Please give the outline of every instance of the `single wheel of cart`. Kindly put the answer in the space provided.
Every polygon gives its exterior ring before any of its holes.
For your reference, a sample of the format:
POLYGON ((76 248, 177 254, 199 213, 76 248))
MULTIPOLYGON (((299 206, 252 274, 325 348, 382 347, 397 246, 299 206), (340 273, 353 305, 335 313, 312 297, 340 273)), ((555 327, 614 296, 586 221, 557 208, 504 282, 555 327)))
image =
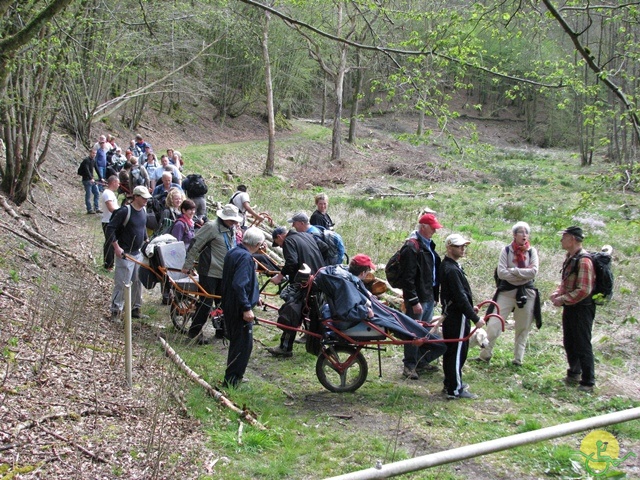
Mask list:
POLYGON ((367 362, 364 356, 358 348, 347 346, 330 346, 323 349, 318 357, 316 365, 316 374, 319 381, 327 390, 338 393, 349 392, 354 392, 363 385, 366 380, 368 373, 368 367, 367 362))
POLYGON ((172 322, 177 331, 184 334, 188 333, 196 308, 196 301, 193 297, 176 292, 175 292, 170 309, 170 314, 172 322))

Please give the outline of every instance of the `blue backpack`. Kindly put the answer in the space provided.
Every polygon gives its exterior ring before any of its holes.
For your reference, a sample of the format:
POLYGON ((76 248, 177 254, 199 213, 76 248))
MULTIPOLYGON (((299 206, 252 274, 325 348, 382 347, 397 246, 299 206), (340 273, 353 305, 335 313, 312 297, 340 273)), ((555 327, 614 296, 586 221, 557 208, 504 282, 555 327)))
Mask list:
POLYGON ((345 253, 345 247, 343 239, 337 232, 327 229, 324 227, 315 225, 315 227, 321 232, 318 236, 328 247, 328 251, 324 260, 327 265, 334 265, 342 263, 345 253))

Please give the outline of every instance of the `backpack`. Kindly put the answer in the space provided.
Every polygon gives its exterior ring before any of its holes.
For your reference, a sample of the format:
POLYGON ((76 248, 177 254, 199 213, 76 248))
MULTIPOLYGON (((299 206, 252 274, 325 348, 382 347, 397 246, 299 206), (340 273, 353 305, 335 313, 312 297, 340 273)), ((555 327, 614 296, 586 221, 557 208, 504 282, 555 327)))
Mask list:
POLYGON ((148 201, 146 206, 147 212, 147 219, 146 226, 149 230, 156 231, 160 227, 159 223, 161 215, 164 209, 163 204, 159 199, 155 197, 151 197, 148 201))
POLYGON ((176 221, 168 217, 164 218, 162 223, 153 234, 150 241, 157 237, 162 236, 160 235, 170 234, 176 221))
POLYGON ((136 168, 135 170, 133 169, 131 170, 131 174, 133 178, 133 181, 134 185, 132 186, 132 190, 136 186, 144 185, 145 184, 145 180, 141 173, 141 172, 140 168, 136 168))
POLYGON ((420 247, 417 239, 413 238, 409 238, 403 245, 403 246, 394 253, 385 266, 385 273, 388 283, 394 288, 401 288, 401 269, 400 262, 401 254, 404 248, 413 244, 416 254, 420 247))
POLYGON ((198 174, 191 174, 187 176, 186 182, 188 182, 186 191, 187 195, 191 198, 204 196, 208 192, 208 188, 202 176, 198 174))
POLYGON ((328 249, 325 260, 328 265, 341 264, 345 253, 345 246, 342 237, 336 232, 321 226, 315 226, 321 233, 316 235, 327 245, 328 249))
POLYGON ((572 273, 576 273, 578 269, 579 259, 585 256, 589 258, 594 266, 595 277, 595 283, 594 288, 591 293, 591 298, 596 305, 604 305, 611 297, 613 292, 614 278, 611 268, 611 254, 602 252, 587 252, 586 254, 577 256, 574 265, 572 273))
POLYGON ((131 215, 131 208, 132 208, 130 204, 127 204, 120 207, 116 210, 112 212, 112 217, 110 218, 115 218, 118 214, 118 212, 126 210, 127 212, 124 220, 121 225, 117 227, 115 232, 116 238, 120 236, 125 227, 128 223, 130 219, 131 215))

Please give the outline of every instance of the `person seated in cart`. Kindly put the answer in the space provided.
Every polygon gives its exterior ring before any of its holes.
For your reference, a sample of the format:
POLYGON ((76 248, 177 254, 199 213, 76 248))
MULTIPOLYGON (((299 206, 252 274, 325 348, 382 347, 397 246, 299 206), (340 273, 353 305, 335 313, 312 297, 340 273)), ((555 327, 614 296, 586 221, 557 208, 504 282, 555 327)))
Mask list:
POLYGON ((429 341, 429 352, 433 358, 428 361, 432 361, 443 355, 446 350, 446 344, 436 341, 441 338, 431 334, 427 328, 408 316, 383 304, 365 288, 363 280, 375 266, 368 255, 358 254, 351 259, 348 269, 341 265, 329 266, 319 269, 315 276, 314 283, 326 296, 333 324, 341 330, 347 330, 358 325, 361 321, 367 321, 390 332, 401 340, 425 339, 429 341))

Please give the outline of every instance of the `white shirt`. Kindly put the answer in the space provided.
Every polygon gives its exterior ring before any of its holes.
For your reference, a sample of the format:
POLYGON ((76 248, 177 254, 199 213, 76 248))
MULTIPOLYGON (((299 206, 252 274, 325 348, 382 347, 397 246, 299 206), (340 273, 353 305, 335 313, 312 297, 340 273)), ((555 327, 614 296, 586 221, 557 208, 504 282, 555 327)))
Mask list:
POLYGON ((116 195, 113 191, 109 189, 105 189, 100 197, 100 207, 103 212, 102 215, 102 223, 108 223, 110 219, 112 214, 107 207, 106 203, 110 201, 114 203, 111 204, 115 207, 114 211, 119 207, 116 195))

